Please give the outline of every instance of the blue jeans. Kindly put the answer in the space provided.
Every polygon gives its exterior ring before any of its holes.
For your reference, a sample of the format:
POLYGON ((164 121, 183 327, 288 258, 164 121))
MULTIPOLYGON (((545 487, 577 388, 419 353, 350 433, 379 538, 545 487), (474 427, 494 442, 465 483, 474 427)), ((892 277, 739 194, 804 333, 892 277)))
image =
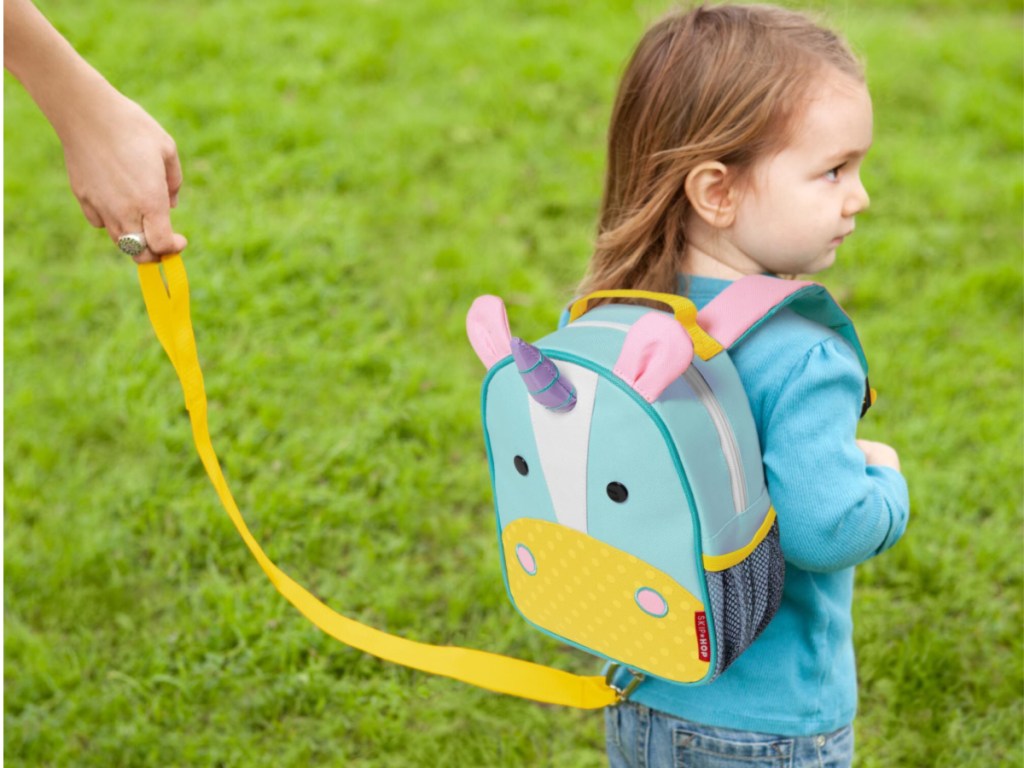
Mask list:
POLYGON ((606 709, 606 744, 610 768, 849 768, 853 755, 853 731, 850 725, 832 733, 800 737, 781 736, 706 726, 677 718, 635 703, 629 702, 606 709))

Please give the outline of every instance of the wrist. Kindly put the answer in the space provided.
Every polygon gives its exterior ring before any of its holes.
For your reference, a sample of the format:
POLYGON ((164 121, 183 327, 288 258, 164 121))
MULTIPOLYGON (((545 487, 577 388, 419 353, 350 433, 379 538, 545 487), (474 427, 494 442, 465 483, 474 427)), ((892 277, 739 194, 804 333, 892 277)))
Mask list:
POLYGON ((83 66, 67 73, 68 77, 60 88, 41 95, 37 102, 56 132, 62 143, 66 143, 77 135, 89 134, 90 127, 101 130, 111 118, 112 106, 123 96, 94 69, 83 61, 83 66))

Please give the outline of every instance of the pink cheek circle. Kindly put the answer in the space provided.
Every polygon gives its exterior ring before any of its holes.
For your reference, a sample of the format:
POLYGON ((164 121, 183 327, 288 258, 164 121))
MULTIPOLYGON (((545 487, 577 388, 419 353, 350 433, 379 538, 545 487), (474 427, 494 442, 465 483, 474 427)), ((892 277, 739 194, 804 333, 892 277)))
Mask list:
POLYGON ((537 571, 537 567, 535 559, 530 550, 524 544, 518 544, 515 550, 517 558, 521 566, 528 575, 534 576, 537 571))
POLYGON ((649 615, 656 618, 661 618, 668 614, 668 605, 664 598, 657 592, 650 588, 644 587, 637 590, 635 594, 635 599, 640 609, 649 615))

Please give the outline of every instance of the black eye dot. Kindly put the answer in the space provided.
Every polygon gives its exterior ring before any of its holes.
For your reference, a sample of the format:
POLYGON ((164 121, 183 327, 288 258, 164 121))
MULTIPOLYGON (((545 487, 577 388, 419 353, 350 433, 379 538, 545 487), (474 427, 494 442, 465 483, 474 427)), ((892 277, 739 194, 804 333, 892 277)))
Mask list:
POLYGON ((622 503, 626 501, 628 497, 628 490, 624 485, 618 482, 610 482, 606 489, 608 495, 611 500, 617 503, 622 503))
POLYGON ((524 476, 528 475, 529 469, 528 464, 522 456, 516 455, 514 458, 514 464, 516 469, 520 475, 524 476))

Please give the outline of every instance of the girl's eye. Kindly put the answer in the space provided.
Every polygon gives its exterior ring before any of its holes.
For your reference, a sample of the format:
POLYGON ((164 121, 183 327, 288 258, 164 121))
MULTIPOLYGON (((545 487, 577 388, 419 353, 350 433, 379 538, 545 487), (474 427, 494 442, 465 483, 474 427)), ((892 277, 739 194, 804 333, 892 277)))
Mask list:
POLYGON ((825 173, 826 180, 831 181, 838 181, 839 173, 845 164, 843 164, 831 169, 825 173))

